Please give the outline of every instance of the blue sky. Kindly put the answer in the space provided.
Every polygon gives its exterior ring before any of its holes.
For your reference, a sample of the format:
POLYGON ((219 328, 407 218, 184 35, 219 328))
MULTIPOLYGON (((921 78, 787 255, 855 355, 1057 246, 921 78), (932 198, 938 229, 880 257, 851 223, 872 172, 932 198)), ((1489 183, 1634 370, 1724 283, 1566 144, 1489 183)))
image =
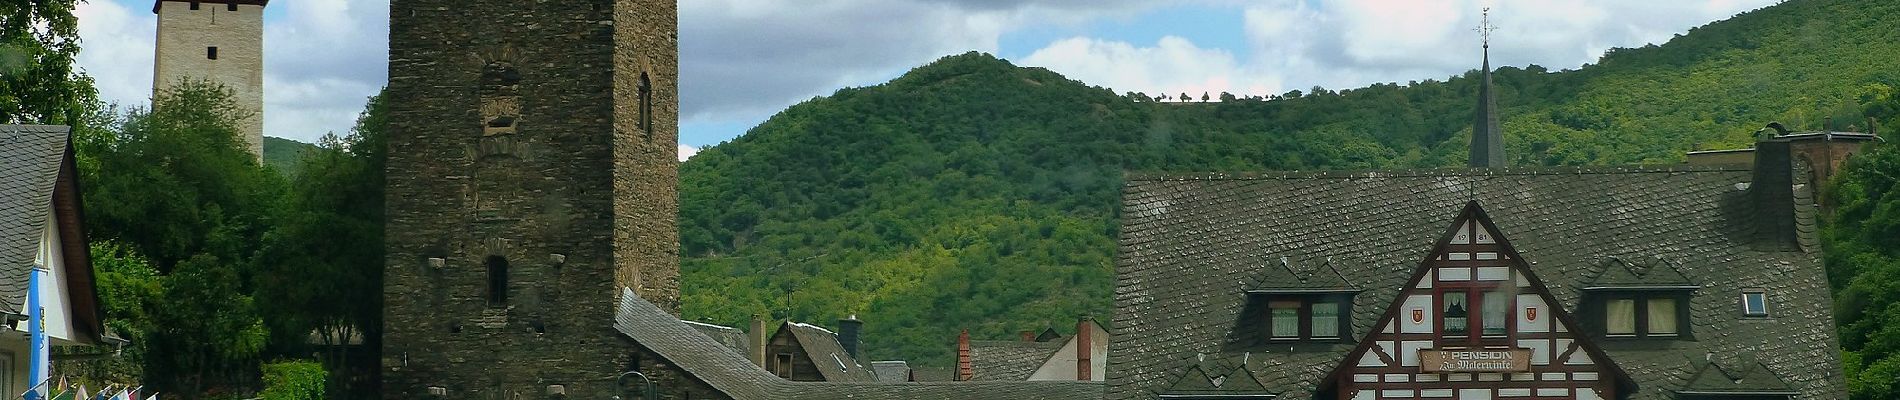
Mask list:
MULTIPOLYGON (((1762 0, 1306 0, 681 0, 682 103, 682 154, 734 138, 787 106, 846 87, 878 84, 940 57, 974 50, 992 53, 1021 65, 1045 67, 1078 80, 1122 92, 1274 94, 1317 86, 1339 89, 1384 82, 1442 79, 1476 67, 1479 52, 1476 28, 1481 8, 1494 7, 1494 64, 1569 69, 1594 61, 1605 49, 1658 43, 1694 27, 1777 2, 1762 0)), ((266 8, 266 134, 309 142, 327 132, 347 132, 365 99, 385 84, 388 0, 278 0, 266 8)), ((150 0, 93 0, 78 7, 84 49, 78 64, 95 79, 105 100, 142 106, 150 92, 153 24, 150 0)))

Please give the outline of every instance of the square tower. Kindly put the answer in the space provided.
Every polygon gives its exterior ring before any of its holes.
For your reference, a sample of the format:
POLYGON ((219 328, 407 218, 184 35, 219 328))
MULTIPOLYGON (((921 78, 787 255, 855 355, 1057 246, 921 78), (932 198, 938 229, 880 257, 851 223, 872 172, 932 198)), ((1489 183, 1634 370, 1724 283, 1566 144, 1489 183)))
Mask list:
POLYGON ((608 398, 615 376, 635 364, 634 345, 612 329, 618 294, 625 287, 673 313, 678 308, 677 169, 677 8, 675 0, 392 0, 391 7, 386 249, 382 386, 385 398, 541 398, 558 389, 570 398, 608 398))
POLYGON ((249 117, 237 122, 240 142, 261 161, 262 153, 262 130, 263 11, 269 0, 157 0, 153 9, 158 21, 156 34, 153 88, 155 93, 186 79, 205 80, 222 85, 232 91, 234 101, 249 117))

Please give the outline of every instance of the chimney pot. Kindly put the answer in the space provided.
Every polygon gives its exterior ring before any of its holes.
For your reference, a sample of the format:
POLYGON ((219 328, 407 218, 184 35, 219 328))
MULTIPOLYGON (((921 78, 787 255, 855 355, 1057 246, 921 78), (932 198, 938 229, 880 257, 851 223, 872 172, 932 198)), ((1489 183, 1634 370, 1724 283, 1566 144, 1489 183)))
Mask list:
POLYGON ((1020 340, 1026 342, 1033 342, 1035 339, 1035 333, 1030 330, 1023 330, 1019 332, 1020 340))

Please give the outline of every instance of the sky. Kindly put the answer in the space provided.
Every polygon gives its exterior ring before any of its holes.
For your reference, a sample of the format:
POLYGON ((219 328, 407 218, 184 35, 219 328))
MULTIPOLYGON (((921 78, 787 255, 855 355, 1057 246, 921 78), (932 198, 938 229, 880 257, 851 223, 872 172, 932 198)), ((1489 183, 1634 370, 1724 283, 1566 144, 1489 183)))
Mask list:
MULTIPOLYGON (((1044 67, 1077 80, 1121 92, 1266 95, 1319 86, 1339 89, 1449 77, 1479 67, 1481 10, 1492 8, 1492 64, 1572 69, 1594 62, 1608 48, 1659 44, 1694 27, 1772 4, 1777 0, 813 0, 680 0, 682 100, 681 160, 704 147, 731 140, 788 106, 847 87, 876 85, 937 58, 975 50, 993 54, 1023 66, 1044 67)), ((327 133, 346 134, 367 99, 387 82, 388 0, 276 0, 265 9, 265 135, 310 142, 327 133)), ((77 63, 94 80, 104 100, 128 107, 149 103, 155 26, 151 0, 90 0, 77 7, 83 49, 77 63)))

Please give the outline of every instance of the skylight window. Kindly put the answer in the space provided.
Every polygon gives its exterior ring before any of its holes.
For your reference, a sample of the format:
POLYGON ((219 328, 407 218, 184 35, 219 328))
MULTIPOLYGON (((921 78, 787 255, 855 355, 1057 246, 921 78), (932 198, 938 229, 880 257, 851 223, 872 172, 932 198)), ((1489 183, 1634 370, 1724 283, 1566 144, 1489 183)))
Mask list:
POLYGON ((1769 315, 1766 304, 1766 296, 1765 292, 1755 291, 1750 292, 1744 292, 1742 295, 1742 303, 1744 316, 1751 317, 1766 317, 1769 315))

